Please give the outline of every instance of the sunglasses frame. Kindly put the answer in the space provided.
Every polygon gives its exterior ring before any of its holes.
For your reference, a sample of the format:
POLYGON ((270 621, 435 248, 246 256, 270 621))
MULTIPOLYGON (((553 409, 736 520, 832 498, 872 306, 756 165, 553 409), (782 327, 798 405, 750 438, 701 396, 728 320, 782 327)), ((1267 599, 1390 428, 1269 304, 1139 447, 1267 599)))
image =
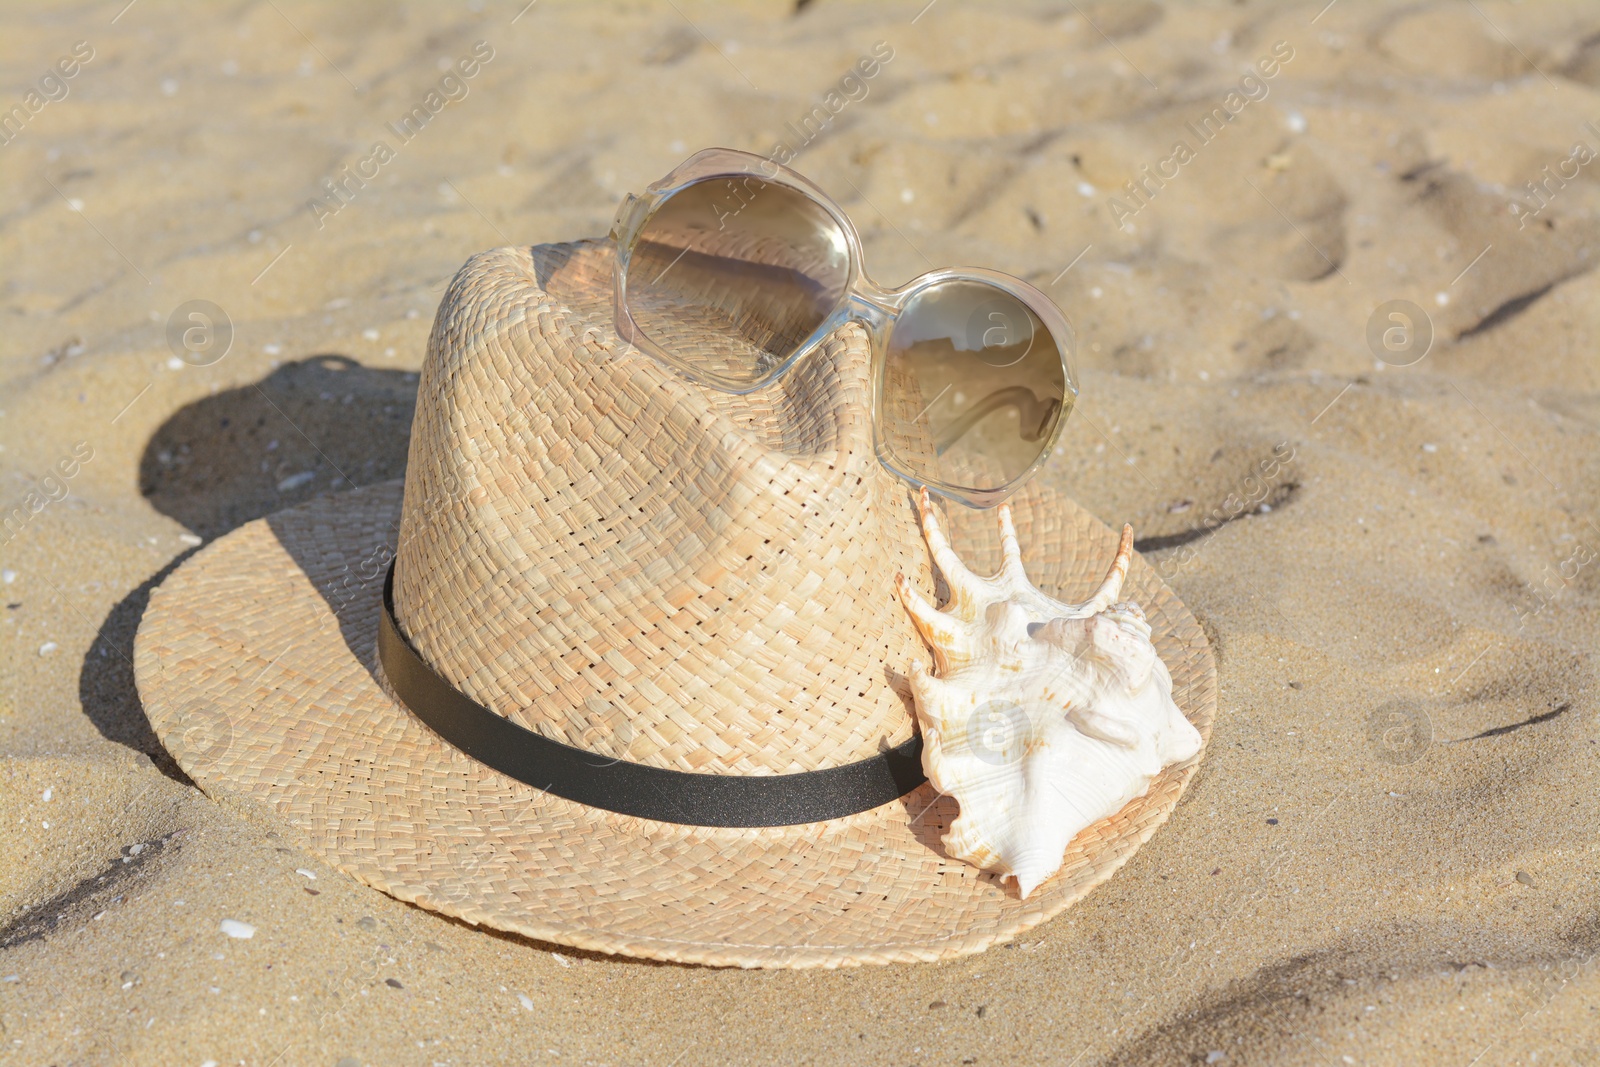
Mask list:
POLYGON ((766 157, 731 149, 713 148, 700 151, 637 195, 627 193, 618 209, 610 236, 615 243, 614 321, 620 337, 694 383, 740 396, 768 386, 847 322, 859 322, 868 333, 873 355, 871 408, 875 452, 880 463, 903 480, 970 507, 989 508, 998 505, 1035 474, 1052 453, 1079 393, 1073 363, 1074 329, 1056 304, 1039 289, 1014 276, 983 268, 955 267, 926 272, 895 290, 881 287, 865 273, 860 236, 846 213, 828 194, 802 175, 766 157), (633 318, 627 299, 628 267, 638 239, 661 206, 686 187, 721 178, 750 178, 796 190, 825 210, 844 236, 848 253, 847 282, 838 304, 803 342, 759 379, 752 381, 720 378, 681 361, 646 337, 633 318), (889 339, 904 307, 926 289, 951 281, 971 281, 990 285, 1026 305, 1046 328, 1060 358, 1065 388, 1062 411, 1032 464, 1005 485, 987 490, 930 481, 902 469, 883 438, 877 411, 889 339))

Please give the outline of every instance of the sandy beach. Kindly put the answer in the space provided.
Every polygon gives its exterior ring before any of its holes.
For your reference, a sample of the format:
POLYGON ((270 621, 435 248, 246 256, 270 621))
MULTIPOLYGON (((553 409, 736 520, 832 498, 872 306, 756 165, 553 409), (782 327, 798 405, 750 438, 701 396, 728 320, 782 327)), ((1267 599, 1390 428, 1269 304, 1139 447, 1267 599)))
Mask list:
POLYGON ((111 2, 0 9, 0 1065, 935 1064, 1511 1065, 1600 1063, 1600 726, 1595 657, 1600 625, 1600 16, 1592 2, 1166 2, 679 4, 490 0, 444 5, 111 2), (955 962, 804 971, 711 969, 606 956, 473 928, 358 885, 259 806, 207 797, 153 734, 134 687, 132 642, 151 589, 200 545, 289 504, 403 476, 417 379, 435 309, 459 265, 480 250, 605 235, 621 198, 711 145, 789 156, 853 215, 872 275, 890 286, 946 264, 1003 269, 1048 291, 1077 329, 1081 400, 1042 478, 1109 524, 1133 523, 1138 547, 1203 625, 1218 662, 1221 701, 1205 758, 1170 820, 1107 885, 1019 940, 955 962))

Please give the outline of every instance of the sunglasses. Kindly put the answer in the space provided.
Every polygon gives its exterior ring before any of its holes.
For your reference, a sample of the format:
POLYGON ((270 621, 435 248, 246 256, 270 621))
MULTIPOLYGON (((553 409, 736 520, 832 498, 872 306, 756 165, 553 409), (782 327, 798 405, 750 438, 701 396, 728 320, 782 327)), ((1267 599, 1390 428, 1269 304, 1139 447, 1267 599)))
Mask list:
POLYGON ((738 395, 758 390, 780 377, 838 327, 852 320, 864 326, 873 346, 873 427, 877 459, 900 478, 975 508, 993 507, 1017 489, 1046 461, 1078 393, 1071 365, 1073 332, 1064 315, 1044 293, 1016 277, 975 267, 932 271, 895 290, 879 287, 863 271, 860 238, 843 209, 809 180, 763 156, 726 149, 707 149, 620 206, 611 235, 616 244, 615 322, 622 338, 700 384, 738 395))

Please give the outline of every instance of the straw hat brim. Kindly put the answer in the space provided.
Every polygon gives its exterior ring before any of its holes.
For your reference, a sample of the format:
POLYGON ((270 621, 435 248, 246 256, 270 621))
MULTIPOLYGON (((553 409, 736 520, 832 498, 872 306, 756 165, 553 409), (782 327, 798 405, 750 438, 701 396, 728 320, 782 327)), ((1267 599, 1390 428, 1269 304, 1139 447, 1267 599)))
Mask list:
MULTIPOLYGON (((375 650, 383 577, 398 526, 403 486, 395 482, 322 498, 240 527, 195 554, 155 589, 136 640, 139 693, 155 732, 187 774, 211 797, 264 805, 332 866, 393 897, 476 924, 589 950, 706 965, 813 967, 946 959, 985 950, 1055 916, 1121 867, 1170 815, 1201 757, 1163 771, 1146 795, 1073 839, 1060 872, 1022 901, 1015 885, 945 855, 940 840, 959 808, 926 784, 896 802, 842 820, 776 829, 713 829, 652 822, 577 805, 504 777, 445 744, 388 693, 375 650)), ((1136 557, 1125 590, 1147 612, 1157 649, 1172 674, 1176 702, 1207 739, 1216 708, 1215 662, 1198 622, 1145 562, 1136 557)), ((1093 587, 1117 546, 1113 531, 1057 492, 1044 493, 1051 521, 1033 523, 1046 543, 1029 546, 1030 570, 1046 564, 1040 587, 1073 599, 1093 587)))

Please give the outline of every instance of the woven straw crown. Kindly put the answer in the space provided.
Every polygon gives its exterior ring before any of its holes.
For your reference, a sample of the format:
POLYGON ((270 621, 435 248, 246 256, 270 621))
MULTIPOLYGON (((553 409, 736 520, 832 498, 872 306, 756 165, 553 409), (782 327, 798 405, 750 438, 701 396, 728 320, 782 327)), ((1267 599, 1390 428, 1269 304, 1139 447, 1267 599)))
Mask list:
POLYGON ((594 328, 568 345, 551 344, 566 316, 605 323, 612 265, 609 246, 581 246, 568 258, 505 248, 475 257, 444 299, 419 388, 396 569, 396 612, 401 626, 433 668, 482 705, 547 737, 613 758, 701 773, 778 774, 820 769, 864 759, 909 738, 915 725, 902 672, 926 652, 891 590, 894 573, 929 575, 905 485, 884 469, 874 456, 869 404, 871 347, 859 327, 845 328, 776 383, 757 393, 737 397, 688 383, 648 356, 614 357, 613 340, 594 328))

